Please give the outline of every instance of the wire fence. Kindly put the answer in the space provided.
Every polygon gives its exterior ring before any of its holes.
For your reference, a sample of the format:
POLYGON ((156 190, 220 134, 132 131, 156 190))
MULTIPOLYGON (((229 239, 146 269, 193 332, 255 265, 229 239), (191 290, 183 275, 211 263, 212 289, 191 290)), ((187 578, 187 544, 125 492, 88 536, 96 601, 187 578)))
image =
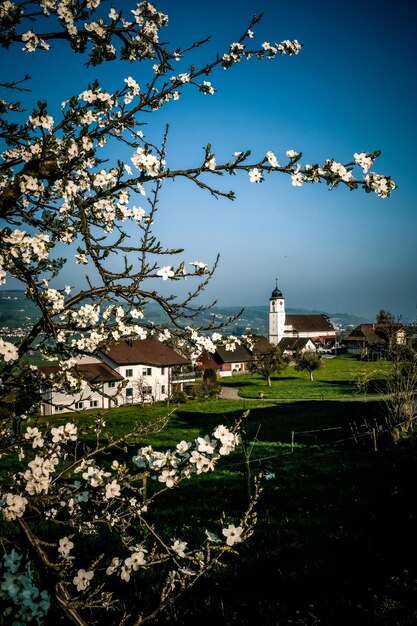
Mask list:
MULTIPOLYGON (((369 443, 374 451, 377 452, 381 436, 385 437, 391 434, 391 430, 388 424, 380 424, 375 420, 372 422, 365 420, 359 423, 355 421, 348 423, 348 427, 344 426, 337 426, 325 428, 300 431, 291 431, 291 442, 289 447, 281 449, 278 453, 266 455, 260 457, 252 458, 252 455, 255 449, 255 444, 267 443, 258 439, 258 435, 260 430, 261 425, 259 424, 255 437, 250 441, 243 445, 244 453, 242 461, 235 461, 223 464, 223 468, 228 469, 243 467, 245 471, 249 474, 252 467, 259 466, 265 462, 291 455, 306 448, 297 446, 296 438, 300 439, 305 438, 313 438, 313 446, 320 448, 329 448, 343 444, 354 444, 354 446, 363 445, 369 447, 369 443), (346 436, 324 441, 320 440, 320 436, 345 432, 346 436)), ((410 425, 412 430, 417 416, 410 421, 399 423, 396 427, 410 425)), ((268 470, 263 469, 266 479, 274 478, 275 474, 268 470)))

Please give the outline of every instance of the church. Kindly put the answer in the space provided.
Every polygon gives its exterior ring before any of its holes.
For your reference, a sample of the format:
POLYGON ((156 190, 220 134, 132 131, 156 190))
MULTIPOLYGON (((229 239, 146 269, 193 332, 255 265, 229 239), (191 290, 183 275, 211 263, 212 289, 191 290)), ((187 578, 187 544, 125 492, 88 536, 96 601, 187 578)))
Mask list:
POLYGON ((287 314, 285 310, 285 299, 277 283, 269 301, 269 342, 273 345, 277 345, 281 348, 282 352, 304 351, 309 350, 314 351, 333 346, 336 340, 336 331, 328 317, 322 314, 287 314))

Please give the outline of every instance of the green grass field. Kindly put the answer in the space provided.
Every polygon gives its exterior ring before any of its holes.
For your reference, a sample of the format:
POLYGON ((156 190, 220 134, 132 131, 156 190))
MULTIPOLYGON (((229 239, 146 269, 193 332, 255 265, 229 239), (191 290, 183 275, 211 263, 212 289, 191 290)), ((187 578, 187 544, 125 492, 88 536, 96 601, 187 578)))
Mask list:
POLYGON ((343 355, 335 358, 323 358, 321 362, 323 367, 314 373, 314 381, 310 381, 308 372, 297 372, 292 364, 278 375, 272 376, 272 386, 268 387, 266 380, 257 374, 244 374, 222 379, 222 385, 237 387, 240 396, 246 398, 259 398, 260 394, 269 399, 326 399, 349 398, 358 394, 356 382, 366 375, 374 382, 369 385, 368 393, 373 394, 383 388, 383 376, 385 372, 389 371, 390 365, 387 361, 371 362, 361 362, 350 356, 343 355))
MULTIPOLYGON (((417 479, 417 467, 414 448, 395 446, 380 437, 376 453, 370 436, 353 441, 349 424, 381 419, 383 404, 376 400, 357 399, 274 402, 213 400, 204 402, 193 401, 176 409, 165 429, 140 441, 164 448, 173 447, 179 439, 190 439, 210 431, 218 423, 230 424, 246 409, 251 408, 245 429, 252 444, 251 471, 267 470, 271 478, 265 481, 258 509, 258 522, 254 536, 240 551, 240 556, 228 558, 228 567, 217 571, 201 582, 156 623, 191 624, 291 625, 414 624, 415 601, 417 532, 414 486, 417 479), (301 433, 307 430, 319 432, 297 435, 292 448, 291 432, 301 433)), ((164 495, 164 504, 155 519, 173 530, 182 527, 182 536, 193 538, 201 528, 216 528, 222 512, 230 522, 237 520, 246 500, 243 454, 239 451, 223 460, 217 472, 188 482, 164 495)), ((148 408, 126 407, 109 416, 109 425, 134 422, 145 415, 157 417, 167 408, 160 405, 148 408)))
MULTIPOLYGON (((416 624, 417 611, 417 567, 414 555, 417 551, 417 511, 415 493, 417 470, 415 450, 408 442, 396 447, 386 436, 377 437, 377 452, 372 438, 366 431, 376 423, 383 423, 384 403, 375 396, 356 395, 351 381, 362 371, 381 367, 381 363, 371 364, 339 358, 326 361, 313 384, 305 376, 290 369, 273 383, 272 390, 281 400, 256 399, 258 389, 267 390, 265 381, 244 375, 224 382, 235 385, 240 380, 248 396, 237 401, 219 399, 191 402, 175 407, 165 405, 119 407, 102 415, 112 436, 117 437, 140 424, 146 427, 172 411, 168 423, 160 432, 132 438, 126 454, 119 452, 129 463, 138 446, 149 444, 162 449, 172 448, 178 441, 211 432, 219 422, 230 426, 245 410, 251 409, 244 429, 251 449, 250 463, 251 473, 268 472, 258 506, 258 521, 254 535, 239 551, 239 555, 227 557, 227 567, 218 569, 201 581, 167 612, 156 620, 155 624, 243 626, 342 626, 361 625, 402 626, 416 624), (318 397, 316 389, 328 389, 329 397, 318 397), (353 438, 352 423, 362 435, 353 438)), ((179 536, 191 542, 206 528, 217 530, 222 513, 231 522, 237 521, 247 499, 243 455, 240 449, 232 455, 223 459, 215 473, 195 478, 166 493, 152 520, 166 528, 167 536, 179 536)), ((91 423, 95 412, 85 412, 77 419, 80 426, 91 423)), ((60 416, 58 421, 67 421, 68 416, 60 416)), ((151 480, 150 489, 158 488, 151 480)))

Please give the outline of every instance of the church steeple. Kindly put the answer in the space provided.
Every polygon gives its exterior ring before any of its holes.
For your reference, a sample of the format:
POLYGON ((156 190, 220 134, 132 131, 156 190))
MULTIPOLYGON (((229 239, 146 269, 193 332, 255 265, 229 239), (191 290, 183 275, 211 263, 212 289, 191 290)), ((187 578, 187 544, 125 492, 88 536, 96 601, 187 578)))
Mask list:
POLYGON ((276 278, 276 285, 270 297, 269 320, 269 342, 272 344, 277 345, 284 336, 285 318, 285 300, 281 291, 278 287, 278 282, 276 278))
POLYGON ((272 293, 271 296, 270 300, 278 298, 282 298, 283 296, 281 291, 278 287, 278 280, 276 277, 276 284, 275 288, 272 293))

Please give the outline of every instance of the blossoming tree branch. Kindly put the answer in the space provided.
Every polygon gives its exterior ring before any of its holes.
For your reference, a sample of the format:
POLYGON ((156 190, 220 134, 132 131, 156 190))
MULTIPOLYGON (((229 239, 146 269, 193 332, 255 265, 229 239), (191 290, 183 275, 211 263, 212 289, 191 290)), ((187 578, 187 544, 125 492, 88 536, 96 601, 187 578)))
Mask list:
POLYGON ((3 419, 0 445, 4 465, 0 495, 3 521, 12 528, 2 533, 1 598, 16 623, 42 623, 48 611, 63 612, 70 621, 81 625, 111 607, 120 624, 141 624, 153 616, 253 532, 253 509, 259 490, 239 520, 223 520, 217 528, 202 528, 199 545, 191 545, 179 530, 176 537, 165 537, 151 516, 160 495, 180 485, 183 480, 213 470, 220 458, 231 453, 239 442, 238 427, 218 426, 211 435, 178 443, 175 450, 163 453, 144 446, 129 456, 124 450, 148 432, 145 426, 118 439, 105 438, 102 423, 92 425, 98 444, 89 449, 75 422, 50 427, 36 422, 36 392, 42 382, 37 368, 27 365, 26 355, 32 349, 60 364, 60 374, 54 383, 63 391, 74 392, 84 384, 77 365, 80 356, 95 355, 100 347, 118 339, 154 337, 164 341, 174 337, 192 350, 212 349, 218 334, 203 334, 192 324, 201 307, 194 303, 214 271, 203 260, 174 260, 184 250, 165 247, 154 235, 161 189, 165 180, 183 178, 215 196, 234 198, 233 192, 219 187, 222 174, 243 174, 250 185, 262 183, 268 173, 287 175, 293 186, 322 182, 333 188, 341 185, 387 197, 396 186, 390 177, 372 171, 379 151, 356 153, 343 164, 330 159, 320 164, 303 164, 301 151, 274 148, 253 158, 249 150, 232 148, 229 161, 221 163, 208 143, 197 166, 174 169, 169 168, 169 128, 157 142, 145 134, 144 115, 169 106, 193 88, 204 97, 214 96, 216 70, 229 70, 243 59, 259 62, 299 54, 303 46, 296 40, 256 43, 256 31, 262 16, 255 16, 241 34, 221 52, 196 67, 192 53, 209 41, 205 39, 173 50, 159 38, 169 19, 150 2, 120 3, 119 9, 102 0, 0 0, 0 44, 5 51, 20 48, 23 55, 50 55, 66 45, 90 67, 115 60, 130 62, 129 75, 120 76, 120 88, 110 94, 96 80, 74 95, 68 93, 57 116, 55 103, 45 102, 27 76, 10 76, 1 84, 0 115, 1 160, 0 165, 0 284, 17 278, 39 310, 39 319, 18 344, 0 339, 1 392, 6 413, 3 419), (115 577, 128 586, 137 578, 143 585, 154 570, 160 572, 158 597, 153 606, 121 608, 113 582, 115 577), (198 281, 184 299, 166 296, 152 286, 158 280, 174 282, 190 278, 198 281), (148 302, 156 302, 170 318, 170 331, 144 321, 144 308, 148 302), (71 261, 85 273, 86 288, 62 284, 61 269, 71 261), (36 106, 27 114, 17 100, 32 88, 36 106), (22 385, 34 392, 24 413, 20 412, 22 385), (142 488, 144 477, 152 477, 160 487, 147 496, 142 488), (112 537, 111 548, 104 555, 99 549, 104 537, 112 537), (116 156, 130 150, 126 163, 116 156))

